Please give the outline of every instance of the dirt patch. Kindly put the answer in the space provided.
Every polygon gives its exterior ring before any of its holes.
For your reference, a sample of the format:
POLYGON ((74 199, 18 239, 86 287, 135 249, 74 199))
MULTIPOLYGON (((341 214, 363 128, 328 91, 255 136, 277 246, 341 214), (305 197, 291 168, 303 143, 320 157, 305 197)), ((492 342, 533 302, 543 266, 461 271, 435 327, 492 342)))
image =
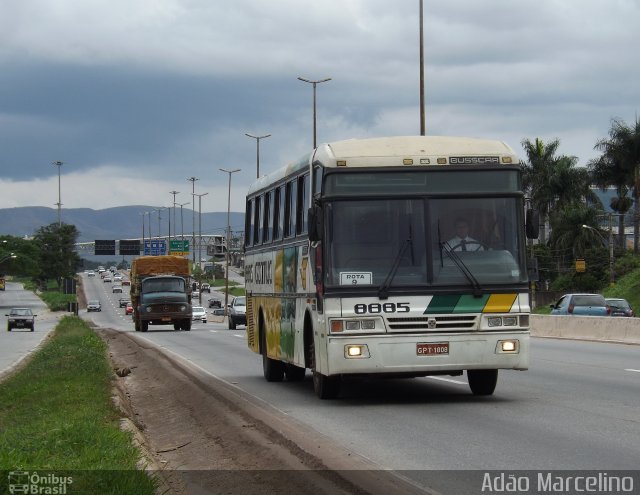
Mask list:
POLYGON ((325 466, 318 458, 309 454, 263 422, 248 414, 209 384, 202 381, 153 346, 137 340, 129 334, 107 329, 97 331, 108 343, 122 409, 142 434, 143 449, 150 453, 152 465, 164 482, 163 493, 210 493, 256 495, 287 493, 308 494, 370 493, 325 466))

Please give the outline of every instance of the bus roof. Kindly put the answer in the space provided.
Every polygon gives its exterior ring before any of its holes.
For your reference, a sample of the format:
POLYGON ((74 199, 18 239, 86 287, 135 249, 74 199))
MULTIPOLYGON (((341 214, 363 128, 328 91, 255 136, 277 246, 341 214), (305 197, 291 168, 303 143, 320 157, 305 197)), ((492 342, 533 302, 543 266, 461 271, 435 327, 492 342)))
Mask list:
POLYGON ((249 194, 256 192, 308 167, 310 158, 326 167, 414 166, 463 165, 471 166, 475 165, 500 164, 511 165, 518 164, 519 160, 512 148, 503 141, 487 139, 441 136, 398 136, 362 139, 351 139, 322 144, 312 153, 308 153, 292 163, 256 180, 249 188, 249 194))
POLYGON ((314 160, 320 161, 324 166, 383 166, 406 165, 474 165, 492 163, 476 158, 483 157, 510 157, 510 160, 499 160, 500 163, 508 163, 513 164, 519 161, 514 152, 506 143, 498 140, 457 137, 429 136, 402 136, 393 137, 338 141, 321 146, 314 160))

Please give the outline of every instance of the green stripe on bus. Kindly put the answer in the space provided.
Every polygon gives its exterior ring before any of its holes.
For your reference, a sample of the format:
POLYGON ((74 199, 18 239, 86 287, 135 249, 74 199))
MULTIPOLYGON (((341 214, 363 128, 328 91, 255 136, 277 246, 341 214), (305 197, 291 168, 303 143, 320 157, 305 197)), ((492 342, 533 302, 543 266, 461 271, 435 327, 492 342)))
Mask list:
POLYGON ((460 295, 435 295, 432 299, 423 314, 449 313, 453 312, 458 302, 461 297, 460 295))
POLYGON ((452 312, 455 313, 478 313, 482 312, 486 304, 490 297, 490 294, 484 294, 478 298, 471 295, 462 295, 456 306, 452 312))

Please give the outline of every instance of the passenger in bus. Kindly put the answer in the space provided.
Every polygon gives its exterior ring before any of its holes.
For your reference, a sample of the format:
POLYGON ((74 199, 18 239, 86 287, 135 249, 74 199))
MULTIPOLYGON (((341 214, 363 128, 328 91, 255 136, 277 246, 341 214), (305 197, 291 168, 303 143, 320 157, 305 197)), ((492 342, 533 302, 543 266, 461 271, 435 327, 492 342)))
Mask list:
POLYGON ((484 249, 483 245, 477 240, 469 236, 469 222, 464 217, 458 217, 455 221, 455 231, 456 235, 447 242, 448 246, 447 246, 450 251, 483 251, 484 249))

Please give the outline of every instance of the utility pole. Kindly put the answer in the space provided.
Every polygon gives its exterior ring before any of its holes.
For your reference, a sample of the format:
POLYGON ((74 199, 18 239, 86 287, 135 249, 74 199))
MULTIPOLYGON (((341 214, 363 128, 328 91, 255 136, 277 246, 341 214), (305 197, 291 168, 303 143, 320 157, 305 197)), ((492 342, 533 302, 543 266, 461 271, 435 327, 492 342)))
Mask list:
POLYGON ((186 180, 193 182, 192 183, 192 203, 193 207, 192 212, 192 247, 191 247, 193 255, 192 260, 194 266, 195 264, 195 182, 200 179, 195 177, 191 177, 186 180))
MULTIPOLYGON (((176 195, 180 193, 179 192, 174 190, 169 193, 173 195, 173 215, 174 233, 174 237, 178 237, 175 235, 176 229, 176 220, 175 215, 176 199, 176 195)), ((169 241, 171 241, 171 228, 169 228, 169 241)))
POLYGON ((226 252, 225 289, 225 316, 229 317, 228 316, 228 305, 229 283, 229 270, 230 248, 230 201, 231 179, 232 174, 241 170, 241 169, 228 170, 220 168, 219 170, 228 173, 228 197, 227 220, 226 248, 226 252))
POLYGON ((425 137, 426 133, 425 103, 424 87, 425 83, 424 78, 424 48, 423 25, 423 0, 420 0, 419 9, 419 19, 420 27, 419 25, 420 61, 420 130, 420 135, 425 137))
POLYGON ((57 204, 58 216, 58 226, 61 227, 61 205, 62 207, 61 198, 61 166, 62 166, 64 162, 60 161, 56 161, 52 162, 53 165, 58 167, 58 200, 57 204))

